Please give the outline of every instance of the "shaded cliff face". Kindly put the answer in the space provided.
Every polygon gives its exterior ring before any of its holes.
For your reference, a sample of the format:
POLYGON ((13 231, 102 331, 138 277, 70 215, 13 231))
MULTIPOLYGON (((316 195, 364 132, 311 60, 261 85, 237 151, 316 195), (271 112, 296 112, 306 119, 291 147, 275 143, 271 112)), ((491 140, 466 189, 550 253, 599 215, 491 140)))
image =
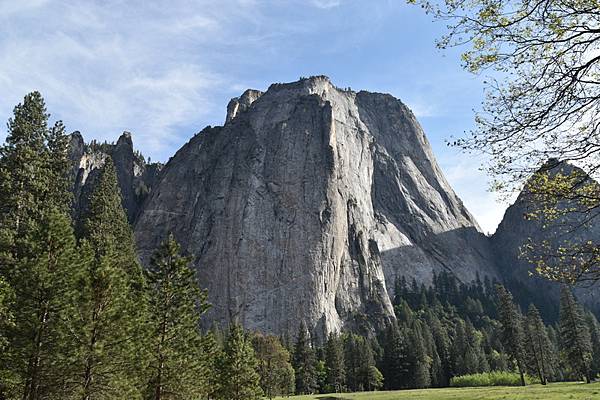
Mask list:
MULTIPOLYGON (((524 189, 513 204, 508 207, 502 220, 491 239, 498 269, 504 280, 524 309, 531 303, 544 306, 539 308, 547 321, 554 321, 558 316, 560 284, 549 281, 540 277, 533 271, 534 267, 522 251, 522 247, 529 240, 538 244, 545 240, 554 247, 564 243, 579 243, 589 240, 596 242, 600 236, 600 225, 593 223, 585 223, 589 214, 571 213, 554 221, 526 218, 528 214, 538 211, 540 206, 528 190, 526 184, 524 189)), ((580 301, 584 302, 590 309, 600 311, 599 301, 600 289, 597 285, 589 287, 579 287, 575 291, 580 301)), ((586 176, 582 170, 567 163, 551 160, 541 169, 551 174, 560 173, 567 176, 575 172, 579 176, 586 176)), ((560 207, 574 208, 575 204, 562 203, 560 207)))
POLYGON ((141 155, 134 151, 131 135, 127 132, 123 133, 115 144, 93 142, 87 145, 79 132, 75 132, 71 135, 70 148, 70 158, 73 165, 75 213, 77 218, 85 210, 87 198, 91 191, 94 180, 99 170, 104 164, 107 157, 111 157, 115 165, 121 193, 123 206, 130 222, 134 222, 142 203, 149 193, 157 178, 163 165, 156 163, 147 163, 141 155))
POLYGON ((477 274, 495 276, 489 243, 443 177, 420 126, 408 108, 390 95, 338 90, 324 77, 316 77, 293 83, 272 85, 265 93, 249 91, 229 104, 226 126, 206 129, 194 137, 169 161, 135 221, 135 232, 141 259, 147 261, 159 242, 171 231, 194 261, 202 282, 209 290, 210 320, 221 322, 238 320, 248 328, 277 333, 296 330, 302 320, 317 336, 342 329, 367 330, 380 326, 393 317, 389 294, 396 276, 404 275, 428 283, 435 271, 451 270, 463 281, 473 280, 477 274))

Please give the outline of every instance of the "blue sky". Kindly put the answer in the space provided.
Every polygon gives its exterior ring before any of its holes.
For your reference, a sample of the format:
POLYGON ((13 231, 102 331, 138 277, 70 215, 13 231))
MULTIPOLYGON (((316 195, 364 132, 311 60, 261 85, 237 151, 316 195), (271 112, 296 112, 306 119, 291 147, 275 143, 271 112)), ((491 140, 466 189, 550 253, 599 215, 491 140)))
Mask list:
POLYGON ((481 160, 447 147, 444 141, 473 127, 473 109, 479 108, 483 95, 483 77, 474 76, 460 69, 459 50, 437 50, 434 42, 444 31, 444 25, 433 21, 419 7, 408 5, 402 0, 180 0, 162 1, 116 0, 78 1, 56 0, 0 0, 0 120, 7 121, 15 104, 29 91, 40 90, 44 96, 53 119, 62 119, 69 130, 80 130, 85 138, 114 141, 123 130, 132 131, 135 146, 152 159, 164 161, 203 126, 223 124, 227 101, 247 88, 266 89, 270 83, 293 81, 302 76, 327 74, 337 86, 391 93, 402 100, 414 111, 424 128, 447 178, 486 232, 494 232, 506 205, 496 201, 496 196, 488 191, 487 177, 477 170, 481 160))

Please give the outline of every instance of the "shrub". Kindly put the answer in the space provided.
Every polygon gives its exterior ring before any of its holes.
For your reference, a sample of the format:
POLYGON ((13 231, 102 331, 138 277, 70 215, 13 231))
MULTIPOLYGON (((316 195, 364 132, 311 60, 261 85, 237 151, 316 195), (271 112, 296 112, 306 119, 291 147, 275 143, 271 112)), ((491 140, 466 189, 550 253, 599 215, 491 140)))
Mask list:
MULTIPOLYGON (((454 377, 450 380, 450 385, 454 387, 465 387, 488 386, 520 386, 521 384, 520 376, 518 373, 498 371, 491 372, 472 374, 454 377)), ((525 376, 526 383, 531 383, 533 380, 530 376, 525 376)))

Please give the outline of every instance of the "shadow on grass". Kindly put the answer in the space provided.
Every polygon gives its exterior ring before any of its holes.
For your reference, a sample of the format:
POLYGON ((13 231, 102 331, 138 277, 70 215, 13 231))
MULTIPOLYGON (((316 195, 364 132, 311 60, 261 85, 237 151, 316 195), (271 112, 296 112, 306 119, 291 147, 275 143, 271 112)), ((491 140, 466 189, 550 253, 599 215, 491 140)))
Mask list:
POLYGON ((315 398, 319 400, 351 400, 351 399, 343 397, 329 396, 319 396, 315 398))

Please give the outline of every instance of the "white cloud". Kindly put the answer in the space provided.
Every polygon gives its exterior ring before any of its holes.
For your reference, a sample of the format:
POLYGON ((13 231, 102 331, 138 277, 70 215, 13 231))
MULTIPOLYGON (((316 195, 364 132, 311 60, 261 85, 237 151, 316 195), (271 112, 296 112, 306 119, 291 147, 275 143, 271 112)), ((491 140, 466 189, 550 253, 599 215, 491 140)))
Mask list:
POLYGON ((341 0, 311 0, 311 4, 316 7, 323 9, 328 9, 340 6, 342 2, 341 0))
POLYGON ((426 102, 421 100, 413 101, 409 99, 406 104, 410 104, 409 107, 414 114, 417 118, 430 117, 434 117, 440 114, 439 113, 432 101, 426 102))
POLYGON ((45 5, 49 3, 49 0, 21 0, 17 1, 5 0, 0 3, 0 17, 11 17, 25 12, 29 12, 37 8, 43 7, 45 5))
POLYGON ((208 52, 202 48, 203 43, 218 43, 226 41, 229 34, 217 18, 235 18, 241 23, 245 9, 254 5, 246 1, 222 3, 177 0, 164 9, 146 6, 141 2, 63 2, 43 9, 44 1, 16 2, 20 6, 1 6, 0 22, 4 24, 7 35, 0 38, 0 91, 4 95, 0 100, 0 118, 7 120, 11 109, 28 91, 39 90, 45 96, 49 110, 55 118, 62 118, 71 130, 81 130, 86 138, 113 141, 123 129, 133 131, 136 145, 153 158, 164 158, 202 126, 200 122, 218 106, 211 98, 218 85, 225 85, 229 81, 205 59, 199 58, 208 52), (182 126, 194 126, 193 130, 180 130, 182 126), (196 54, 186 41, 193 41, 196 54))

